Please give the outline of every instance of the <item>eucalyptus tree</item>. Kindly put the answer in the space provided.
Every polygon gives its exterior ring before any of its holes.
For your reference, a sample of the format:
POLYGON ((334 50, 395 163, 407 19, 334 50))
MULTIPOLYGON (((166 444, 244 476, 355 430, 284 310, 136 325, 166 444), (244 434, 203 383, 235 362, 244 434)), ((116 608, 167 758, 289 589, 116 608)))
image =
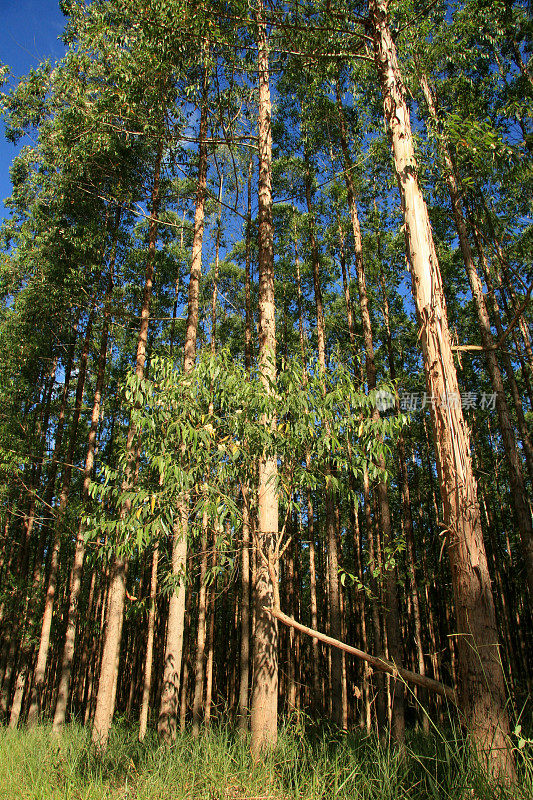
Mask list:
MULTIPOLYGON (((432 419, 435 435, 445 522, 449 535, 448 550, 452 572, 459 637, 460 690, 462 706, 476 747, 491 760, 495 771, 513 779, 514 766, 508 743, 509 721, 507 713, 503 673, 495 644, 497 633, 493 601, 482 533, 476 485, 472 467, 469 433, 461 409, 451 409, 442 401, 433 408, 432 419)), ((406 244, 412 276, 413 294, 417 307, 428 389, 434 397, 441 398, 458 394, 457 376, 452 353, 442 281, 425 202, 419 184, 408 109, 395 45, 391 36, 387 2, 370 0, 369 7, 377 71, 383 95, 385 117, 389 126, 392 149, 402 202, 405 224, 406 244)))

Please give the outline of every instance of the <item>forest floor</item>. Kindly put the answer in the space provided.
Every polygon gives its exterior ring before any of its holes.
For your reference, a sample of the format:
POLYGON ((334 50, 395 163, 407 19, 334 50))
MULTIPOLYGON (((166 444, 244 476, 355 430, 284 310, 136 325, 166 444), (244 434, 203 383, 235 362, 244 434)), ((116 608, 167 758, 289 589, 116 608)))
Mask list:
POLYGON ((249 740, 240 738, 226 727, 214 727, 195 741, 187 732, 170 748, 160 745, 155 736, 148 736, 143 744, 138 743, 135 728, 120 724, 114 726, 106 754, 99 759, 91 747, 87 731, 75 724, 68 726, 60 742, 50 737, 50 728, 45 725, 31 731, 0 729, 0 800, 275 800, 408 800, 458 800, 469 798, 484 800, 520 800, 533 797, 533 760, 522 750, 519 755, 520 782, 510 791, 489 782, 468 756, 465 746, 454 736, 409 734, 406 757, 401 757, 396 750, 360 733, 339 735, 326 730, 305 732, 297 725, 285 725, 280 734, 279 748, 270 756, 253 765, 250 755, 249 740))

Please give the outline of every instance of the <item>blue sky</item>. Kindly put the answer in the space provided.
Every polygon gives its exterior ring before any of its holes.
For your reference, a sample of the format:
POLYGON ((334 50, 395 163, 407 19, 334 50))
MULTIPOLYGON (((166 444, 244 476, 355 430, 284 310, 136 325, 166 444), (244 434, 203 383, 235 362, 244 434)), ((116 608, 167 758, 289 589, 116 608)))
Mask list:
MULTIPOLYGON (((11 68, 11 81, 25 74, 48 57, 53 61, 61 59, 65 48, 58 39, 64 27, 65 18, 59 8, 59 0, 0 0, 0 60, 11 68)), ((0 218, 6 215, 6 210, 2 202, 10 195, 11 187, 8 169, 17 150, 5 138, 2 125, 0 140, 0 218)))

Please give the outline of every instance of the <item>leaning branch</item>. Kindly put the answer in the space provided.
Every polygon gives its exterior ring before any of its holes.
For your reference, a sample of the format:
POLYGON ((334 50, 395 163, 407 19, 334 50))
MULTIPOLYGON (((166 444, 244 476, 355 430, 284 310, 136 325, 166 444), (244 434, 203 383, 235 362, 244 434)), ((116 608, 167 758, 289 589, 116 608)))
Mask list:
POLYGON ((455 704, 457 703, 455 691, 450 687, 442 683, 402 668, 395 665, 390 661, 371 655, 300 623, 275 608, 265 609, 274 617, 286 625, 302 632, 331 646, 365 661, 376 669, 387 673, 395 677, 399 677, 405 681, 419 686, 440 695, 455 704))

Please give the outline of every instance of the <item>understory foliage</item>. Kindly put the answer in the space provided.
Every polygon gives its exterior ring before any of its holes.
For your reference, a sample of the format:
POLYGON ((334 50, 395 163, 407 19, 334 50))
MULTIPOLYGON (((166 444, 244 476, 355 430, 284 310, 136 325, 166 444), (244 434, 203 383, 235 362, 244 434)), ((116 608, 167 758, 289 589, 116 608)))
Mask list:
POLYGON ((110 552, 121 551, 138 556, 159 537, 167 536, 175 523, 179 497, 197 490, 190 510, 191 536, 200 534, 204 512, 219 534, 214 545, 224 561, 226 551, 236 553, 238 544, 232 539, 224 541, 225 526, 237 531, 242 525, 242 510, 227 489, 241 482, 254 483, 257 460, 264 454, 275 454, 279 461, 276 490, 282 502, 284 517, 301 510, 295 499, 304 491, 322 491, 332 485, 335 489, 361 478, 365 469, 372 480, 387 474, 378 467, 378 456, 390 453, 396 436, 408 417, 394 414, 376 421, 372 416, 378 390, 392 396, 395 387, 385 384, 369 394, 361 389, 351 370, 332 354, 325 377, 317 363, 282 362, 273 393, 265 393, 260 374, 249 374, 226 348, 217 353, 201 352, 193 370, 187 374, 177 368, 172 360, 156 356, 151 359, 150 378, 140 379, 131 371, 119 391, 124 394, 124 408, 144 445, 134 488, 123 490, 127 456, 124 446, 117 445, 119 455, 116 469, 102 465, 100 478, 91 484, 90 495, 97 503, 98 513, 87 519, 87 541, 105 535, 110 552), (327 458, 335 466, 334 474, 325 473, 322 466, 327 458), (127 503, 129 514, 120 519, 120 509, 127 503), (266 428, 262 420, 266 417, 275 421, 266 428))

